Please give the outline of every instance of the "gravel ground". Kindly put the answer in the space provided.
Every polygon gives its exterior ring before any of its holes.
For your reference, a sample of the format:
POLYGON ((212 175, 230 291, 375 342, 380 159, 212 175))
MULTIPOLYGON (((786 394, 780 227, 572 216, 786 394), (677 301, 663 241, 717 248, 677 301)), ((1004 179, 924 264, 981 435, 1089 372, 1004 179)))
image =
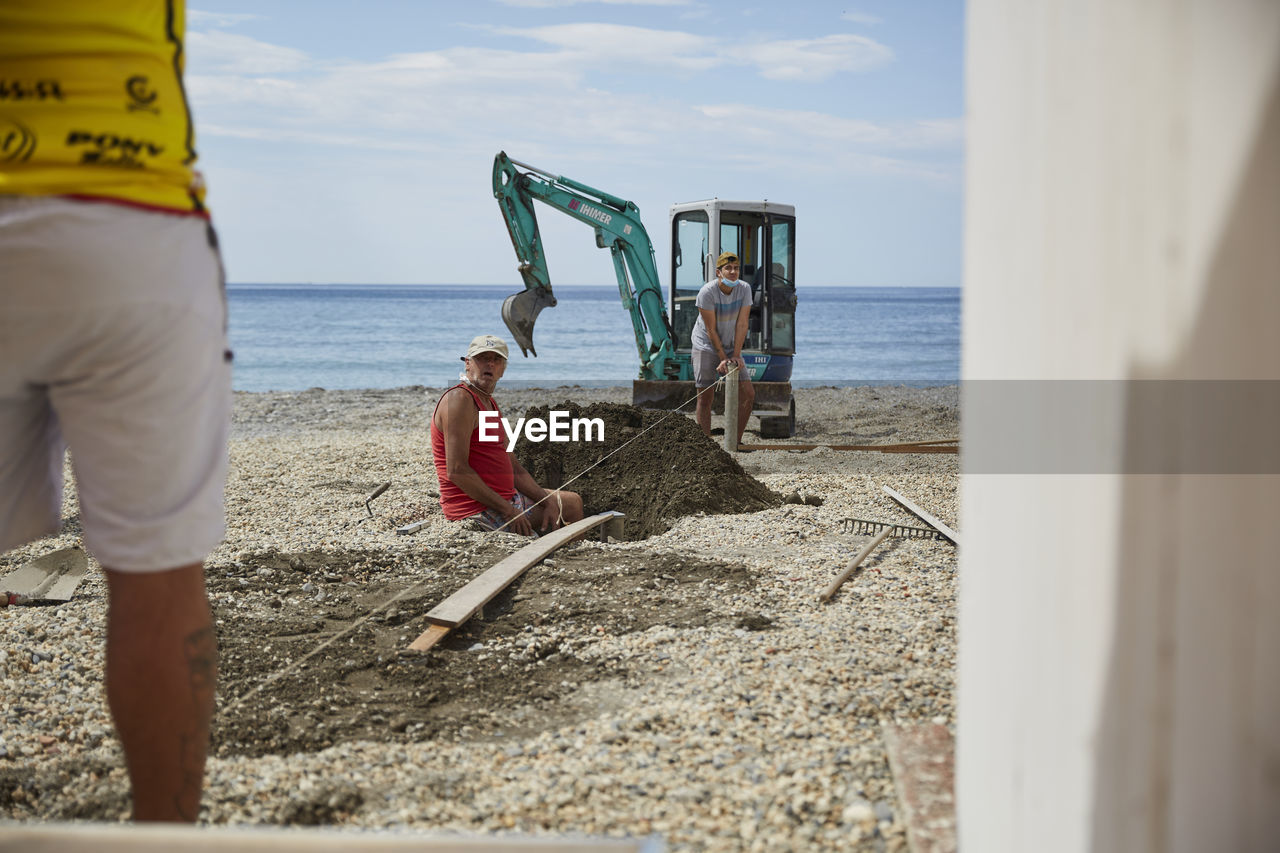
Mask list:
MULTIPOLYGON (((821 505, 789 504, 751 514, 685 516, 664 533, 641 541, 577 543, 530 572, 496 614, 470 624, 419 663, 391 650, 350 689, 370 700, 388 690, 422 715, 400 724, 372 711, 337 726, 339 708, 319 699, 307 717, 274 686, 350 652, 375 624, 395 643, 425 628, 420 609, 524 542, 509 534, 484 534, 442 520, 425 427, 440 389, 237 394, 227 503, 229 534, 207 569, 225 657, 202 820, 212 824, 313 825, 500 833, 660 836, 674 850, 906 850, 905 834, 880 731, 885 722, 954 724, 956 553, 950 543, 932 540, 887 539, 826 606, 816 597, 870 538, 845 532, 841 519, 856 517, 925 526, 879 491, 888 484, 955 527, 959 458, 953 455, 762 451, 736 456, 744 469, 775 492, 821 498, 821 505), (232 659, 241 629, 285 639, 284 622, 327 596, 350 611, 344 623, 330 609, 284 658, 232 659), (263 729, 335 725, 316 748, 285 752, 265 740, 250 747, 230 736, 230 722, 258 715, 263 729), (413 536, 396 535, 395 526, 424 517, 429 524, 413 536), (387 480, 391 489, 365 513, 365 497, 387 480)), ((0 818, 29 822, 75 819, 120 821, 128 815, 127 785, 101 689, 104 588, 95 567, 67 605, 0 609, 0 818)), ((887 387, 798 389, 796 443, 884 443, 958 436, 958 390, 887 387)), ((498 391, 509 418, 534 405, 629 401, 627 388, 498 391)), ((0 557, 0 573, 80 538, 74 489, 69 489, 63 533, 0 557)))

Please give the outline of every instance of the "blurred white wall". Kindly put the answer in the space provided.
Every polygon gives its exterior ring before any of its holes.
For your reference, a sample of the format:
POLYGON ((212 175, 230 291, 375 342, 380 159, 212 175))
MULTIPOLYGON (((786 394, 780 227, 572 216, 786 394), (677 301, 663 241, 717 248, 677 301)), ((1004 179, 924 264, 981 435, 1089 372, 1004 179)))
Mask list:
POLYGON ((1260 851, 1280 848, 1280 449, 1280 328, 1280 1, 1254 0, 969 0, 967 44, 968 147, 964 310, 959 707, 956 777, 961 851, 1260 851), (1136 388, 1172 389, 1161 406, 1136 388), (1214 382, 1153 384, 1152 380, 1256 380, 1253 384, 1214 382), (1059 456, 1074 441, 1083 455, 1059 456))

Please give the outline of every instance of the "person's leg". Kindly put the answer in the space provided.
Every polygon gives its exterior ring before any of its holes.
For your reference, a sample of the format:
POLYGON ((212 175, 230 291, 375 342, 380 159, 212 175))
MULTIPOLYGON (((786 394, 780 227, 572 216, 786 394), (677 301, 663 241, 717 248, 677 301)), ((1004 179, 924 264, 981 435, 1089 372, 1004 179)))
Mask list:
POLYGON ((135 820, 195 821, 198 817, 216 668, 215 638, 204 588, 202 562, 221 540, 231 393, 220 268, 212 234, 202 220, 122 209, 112 205, 63 201, 51 206, 42 237, 51 249, 32 261, 31 279, 42 281, 48 304, 40 305, 32 294, 24 311, 56 320, 61 350, 32 381, 43 383, 71 454, 86 548, 104 568, 109 594, 106 687, 133 786, 135 820))
POLYGON ((698 389, 695 411, 695 417, 699 426, 709 438, 711 434, 711 419, 715 385, 698 389))
POLYGON ((711 420, 715 389, 719 376, 716 371, 717 361, 714 352, 695 349, 691 355, 691 364, 697 391, 695 409, 695 419, 704 434, 711 437, 711 420))
POLYGON ((198 817, 215 690, 217 666, 216 644, 201 563, 165 571, 144 573, 120 572, 104 567, 109 593, 106 669, 106 695, 126 758, 132 784, 134 821, 194 822, 198 817))
POLYGON ((564 520, 566 524, 573 523, 582 519, 585 514, 583 501, 579 493, 569 491, 560 491, 564 520))
POLYGON ((561 526, 571 524, 581 520, 584 516, 584 506, 581 496, 575 492, 564 490, 549 490, 549 496, 533 509, 533 522, 535 529, 541 531, 545 523, 549 520, 553 522, 559 521, 561 526))
MULTIPOLYGON (((548 490, 547 498, 533 506, 529 513, 534 530, 540 535, 581 520, 585 515, 583 502, 579 493, 563 490, 548 490)), ((587 534, 581 534, 574 539, 584 538, 587 534)), ((521 498, 528 500, 522 493, 521 498)))
POLYGON ((576 493, 562 490, 548 489, 545 499, 536 502, 521 492, 517 496, 527 507, 531 525, 538 534, 552 530, 553 526, 560 527, 583 519, 583 506, 581 497, 576 493))
MULTIPOLYGON (((9 382, 7 376, 0 379, 0 553, 24 543, 55 533, 59 527, 63 500, 62 491, 63 463, 65 452, 56 418, 41 393, 34 389, 21 387, 19 382, 9 382)), ((7 346, 0 345, 0 361, 15 355, 7 346)), ((0 320, 0 341, 10 336, 0 320)))
POLYGON ((741 373, 739 387, 738 433, 737 438, 738 444, 742 444, 742 436, 754 407, 755 391, 752 383, 745 373, 741 373))
POLYGON ((0 195, 0 306, 0 552, 56 532, 60 525, 63 497, 63 469, 65 448, 58 419, 49 402, 47 389, 39 380, 48 359, 57 351, 55 341, 61 329, 60 323, 28 310, 32 302, 46 302, 50 288, 44 274, 44 263, 25 265, 23 260, 38 253, 41 206, 37 200, 0 195))

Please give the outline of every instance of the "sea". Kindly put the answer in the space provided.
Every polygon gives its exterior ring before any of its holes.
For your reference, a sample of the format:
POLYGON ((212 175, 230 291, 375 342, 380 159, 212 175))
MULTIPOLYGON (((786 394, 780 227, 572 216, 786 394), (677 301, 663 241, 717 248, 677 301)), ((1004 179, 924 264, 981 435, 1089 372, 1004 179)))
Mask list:
MULTIPOLYGON (((632 324, 615 285, 556 288, 558 306, 541 311, 533 334, 537 356, 522 356, 500 318, 502 299, 521 288, 517 285, 381 285, 229 284, 227 289, 234 389, 242 391, 294 391, 310 389, 394 388, 415 385, 442 387, 455 382, 463 364, 459 360, 472 336, 494 333, 508 341, 512 353, 502 384, 507 387, 602 386, 627 384, 636 377, 639 363, 632 324)), ((797 296, 796 349, 792 380, 794 387, 902 384, 921 386, 955 384, 959 381, 961 291, 957 287, 799 287, 797 296)))

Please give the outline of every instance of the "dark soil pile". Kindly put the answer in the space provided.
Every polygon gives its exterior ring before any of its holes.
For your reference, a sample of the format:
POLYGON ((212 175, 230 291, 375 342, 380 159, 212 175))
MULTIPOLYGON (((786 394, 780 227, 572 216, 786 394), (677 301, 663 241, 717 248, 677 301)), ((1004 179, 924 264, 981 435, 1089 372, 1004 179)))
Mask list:
POLYGON ((615 403, 594 403, 585 407, 566 401, 553 406, 530 408, 523 416, 548 420, 550 411, 566 411, 570 418, 602 419, 604 426, 604 441, 533 442, 521 434, 514 451, 520 462, 541 485, 551 488, 565 487, 582 495, 588 515, 611 509, 626 513, 626 538, 641 539, 667 531, 670 520, 696 513, 723 514, 753 512, 779 505, 782 498, 745 472, 735 460, 701 432, 695 422, 678 413, 642 409, 615 403))

